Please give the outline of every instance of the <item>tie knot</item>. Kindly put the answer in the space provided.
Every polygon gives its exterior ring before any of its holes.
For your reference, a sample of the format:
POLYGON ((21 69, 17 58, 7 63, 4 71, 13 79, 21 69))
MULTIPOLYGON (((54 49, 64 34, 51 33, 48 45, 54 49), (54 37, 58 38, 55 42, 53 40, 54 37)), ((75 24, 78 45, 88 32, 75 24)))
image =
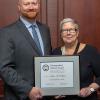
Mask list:
POLYGON ((32 24, 31 25, 30 27, 35 28, 36 28, 36 25, 32 24))

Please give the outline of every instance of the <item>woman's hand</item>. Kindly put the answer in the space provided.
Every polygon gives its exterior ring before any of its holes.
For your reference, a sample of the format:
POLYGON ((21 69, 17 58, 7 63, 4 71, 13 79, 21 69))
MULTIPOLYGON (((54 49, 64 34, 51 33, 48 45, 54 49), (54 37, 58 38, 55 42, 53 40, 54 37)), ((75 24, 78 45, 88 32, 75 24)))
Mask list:
POLYGON ((99 89, 100 87, 97 83, 91 83, 88 87, 82 88, 80 91, 79 96, 83 97, 87 97, 87 96, 91 95, 92 92, 93 94, 93 90, 91 92, 91 88, 94 89, 95 91, 99 89))
POLYGON ((79 96, 82 97, 87 97, 87 96, 91 95, 92 91, 91 93, 90 87, 84 87, 86 88, 82 88, 80 91, 79 96))

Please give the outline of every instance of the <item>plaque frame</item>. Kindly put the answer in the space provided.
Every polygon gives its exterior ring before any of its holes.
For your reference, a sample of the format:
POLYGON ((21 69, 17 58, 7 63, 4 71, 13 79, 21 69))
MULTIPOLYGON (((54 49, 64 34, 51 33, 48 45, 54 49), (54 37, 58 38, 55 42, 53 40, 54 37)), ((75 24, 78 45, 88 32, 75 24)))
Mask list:
POLYGON ((44 56, 42 57, 34 57, 34 63, 35 67, 34 65, 35 71, 35 87, 37 87, 41 88, 43 96, 49 96, 64 95, 78 95, 80 90, 80 79, 79 64, 79 56, 44 56), (73 62, 73 72, 72 70, 73 74, 73 87, 48 87, 44 88, 44 86, 42 89, 41 84, 41 63, 47 63, 49 62, 54 62, 52 63, 57 62, 73 62))

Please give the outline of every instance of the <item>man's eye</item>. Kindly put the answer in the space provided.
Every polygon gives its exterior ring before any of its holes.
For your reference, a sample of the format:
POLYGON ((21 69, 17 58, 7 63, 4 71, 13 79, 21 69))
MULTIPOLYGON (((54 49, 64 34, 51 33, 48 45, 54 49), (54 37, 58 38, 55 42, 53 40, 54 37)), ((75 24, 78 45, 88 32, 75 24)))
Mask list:
POLYGON ((26 5, 26 6, 30 4, 28 3, 23 4, 26 5))

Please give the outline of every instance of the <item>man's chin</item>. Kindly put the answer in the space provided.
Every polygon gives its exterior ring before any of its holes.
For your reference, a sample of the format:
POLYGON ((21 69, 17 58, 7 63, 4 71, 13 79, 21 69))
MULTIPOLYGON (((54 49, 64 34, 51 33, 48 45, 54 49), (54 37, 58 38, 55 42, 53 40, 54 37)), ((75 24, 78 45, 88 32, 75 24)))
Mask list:
POLYGON ((25 16, 26 18, 32 20, 32 19, 36 19, 37 15, 27 15, 29 16, 25 16))
POLYGON ((36 15, 35 17, 27 17, 27 19, 33 20, 31 19, 36 19, 36 15))

